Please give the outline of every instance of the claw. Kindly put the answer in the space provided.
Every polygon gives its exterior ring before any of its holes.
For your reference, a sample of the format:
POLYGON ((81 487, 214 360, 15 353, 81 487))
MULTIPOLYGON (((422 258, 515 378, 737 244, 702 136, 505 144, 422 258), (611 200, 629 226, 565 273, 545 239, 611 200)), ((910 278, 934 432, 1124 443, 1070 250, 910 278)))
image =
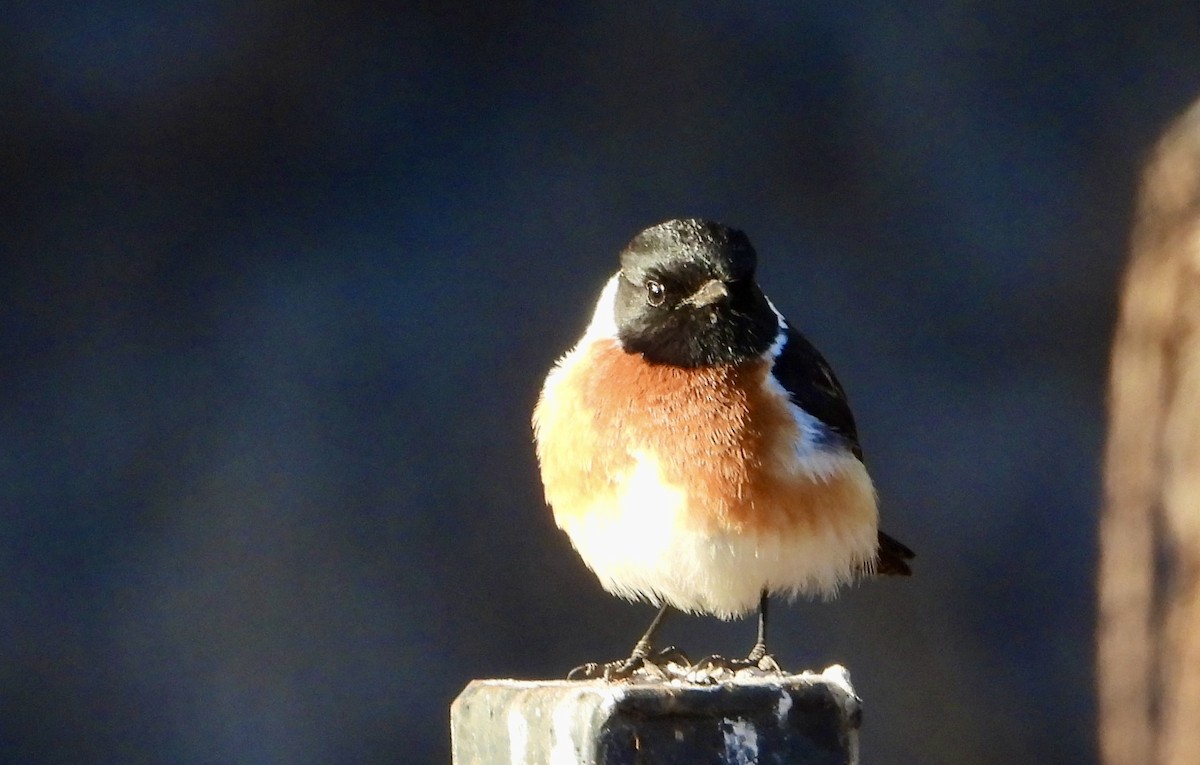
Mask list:
POLYGON ((769 672, 782 673, 782 669, 776 661, 774 657, 769 653, 765 644, 759 641, 751 650, 744 661, 749 665, 757 668, 763 671, 769 672))
POLYGON ((637 651, 629 657, 604 663, 591 662, 578 666, 568 673, 567 680, 594 680, 601 679, 608 682, 629 679, 638 674, 643 674, 656 679, 665 679, 672 673, 668 670, 671 664, 680 667, 690 667, 690 660, 682 651, 672 646, 643 656, 637 651))
POLYGON ((589 662, 572 669, 567 675, 567 679, 572 681, 581 680, 597 679, 603 676, 603 665, 596 662, 589 662))
POLYGON ((670 646, 657 651, 653 656, 654 663, 658 666, 663 667, 670 664, 675 664, 684 667, 690 666, 691 662, 685 652, 675 646, 670 646))
POLYGON ((782 674, 782 669, 773 656, 763 651, 753 651, 745 659, 732 659, 719 655, 711 655, 688 667, 687 677, 694 682, 703 684, 714 683, 745 670, 756 670, 761 672, 782 674))
POLYGON ((765 654, 756 661, 757 668, 765 672, 769 672, 779 674, 783 673, 782 667, 778 664, 773 655, 769 654, 765 654))

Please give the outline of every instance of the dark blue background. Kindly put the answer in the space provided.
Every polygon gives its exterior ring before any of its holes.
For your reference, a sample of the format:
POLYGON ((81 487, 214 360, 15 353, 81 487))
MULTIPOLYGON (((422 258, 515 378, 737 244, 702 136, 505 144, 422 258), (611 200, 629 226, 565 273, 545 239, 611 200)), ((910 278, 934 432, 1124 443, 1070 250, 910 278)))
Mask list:
MULTIPOLYGON (((1181 4, 1074 3, 760 4, 414 4, 281 2, 27 3, 5 10, 0 45, 0 761, 16 763, 447 763, 447 705, 472 676, 559 677, 576 662, 625 652, 653 612, 604 595, 543 508, 527 421, 546 369, 578 336, 619 249, 637 230, 670 216, 705 215, 747 230, 760 251, 761 283, 834 363, 853 400, 889 530, 919 550, 916 579, 867 583, 834 602, 778 610, 775 647, 787 667, 848 664, 865 699, 864 763, 1093 762, 1092 581, 1106 358, 1138 167, 1160 128, 1200 92, 1200 13, 1181 4)), ((683 617, 666 634, 695 653, 746 650, 754 626, 683 617)))

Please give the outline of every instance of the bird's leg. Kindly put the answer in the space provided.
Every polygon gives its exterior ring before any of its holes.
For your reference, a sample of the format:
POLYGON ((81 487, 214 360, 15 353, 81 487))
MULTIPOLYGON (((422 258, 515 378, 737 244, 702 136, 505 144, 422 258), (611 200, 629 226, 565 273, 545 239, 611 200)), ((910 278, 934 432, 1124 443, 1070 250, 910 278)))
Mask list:
POLYGON ((758 629, 756 642, 745 659, 731 659, 718 655, 713 655, 701 660, 690 668, 689 673, 708 682, 712 681, 712 676, 722 670, 733 672, 744 669, 754 668, 770 672, 781 672, 782 670, 769 652, 766 645, 767 637, 769 597, 767 590, 763 589, 760 595, 758 614, 758 629))
POLYGON ((664 603, 660 608, 650 625, 634 646, 629 657, 605 663, 590 662, 575 668, 568 675, 569 680, 603 679, 612 680, 629 678, 639 669, 652 667, 661 674, 661 667, 672 662, 687 666, 690 660, 681 651, 673 646, 654 652, 653 641, 668 613, 670 607, 664 603))
POLYGON ((767 590, 763 589, 760 595, 758 618, 758 630, 756 642, 744 661, 750 666, 754 666, 767 671, 781 671, 779 666, 766 647, 767 633, 769 597, 767 590))

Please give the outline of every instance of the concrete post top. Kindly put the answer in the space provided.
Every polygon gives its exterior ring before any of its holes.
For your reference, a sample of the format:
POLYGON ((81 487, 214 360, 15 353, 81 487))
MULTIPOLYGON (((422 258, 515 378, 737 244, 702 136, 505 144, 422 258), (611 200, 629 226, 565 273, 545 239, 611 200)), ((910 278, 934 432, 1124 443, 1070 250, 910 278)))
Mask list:
POLYGON ((848 765, 857 762, 857 730, 861 721, 861 705, 844 667, 834 665, 816 674, 741 673, 719 682, 696 682, 678 678, 568 681, 476 680, 469 684, 452 706, 452 733, 455 765, 534 765, 623 765, 627 763, 687 763, 691 765, 735 763, 810 763, 848 765))

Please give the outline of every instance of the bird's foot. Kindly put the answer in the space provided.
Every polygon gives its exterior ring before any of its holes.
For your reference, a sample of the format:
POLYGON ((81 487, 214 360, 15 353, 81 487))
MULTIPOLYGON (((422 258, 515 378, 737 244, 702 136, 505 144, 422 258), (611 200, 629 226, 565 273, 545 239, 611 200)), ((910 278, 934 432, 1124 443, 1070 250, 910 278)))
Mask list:
POLYGON ((701 684, 710 684, 734 678, 739 672, 782 674, 783 670, 772 655, 762 646, 757 646, 743 659, 732 659, 719 655, 711 655, 690 666, 687 675, 689 680, 701 684))
POLYGON ((765 644, 759 641, 750 651, 744 661, 757 668, 765 672, 782 673, 782 669, 775 659, 773 655, 769 653, 765 644))
POLYGON ((673 646, 656 651, 652 651, 648 648, 643 651, 636 649, 630 657, 604 663, 589 662, 572 669, 567 676, 567 680, 600 680, 611 681, 630 679, 639 674, 651 679, 667 679, 672 675, 691 667, 691 663, 685 653, 673 646))

